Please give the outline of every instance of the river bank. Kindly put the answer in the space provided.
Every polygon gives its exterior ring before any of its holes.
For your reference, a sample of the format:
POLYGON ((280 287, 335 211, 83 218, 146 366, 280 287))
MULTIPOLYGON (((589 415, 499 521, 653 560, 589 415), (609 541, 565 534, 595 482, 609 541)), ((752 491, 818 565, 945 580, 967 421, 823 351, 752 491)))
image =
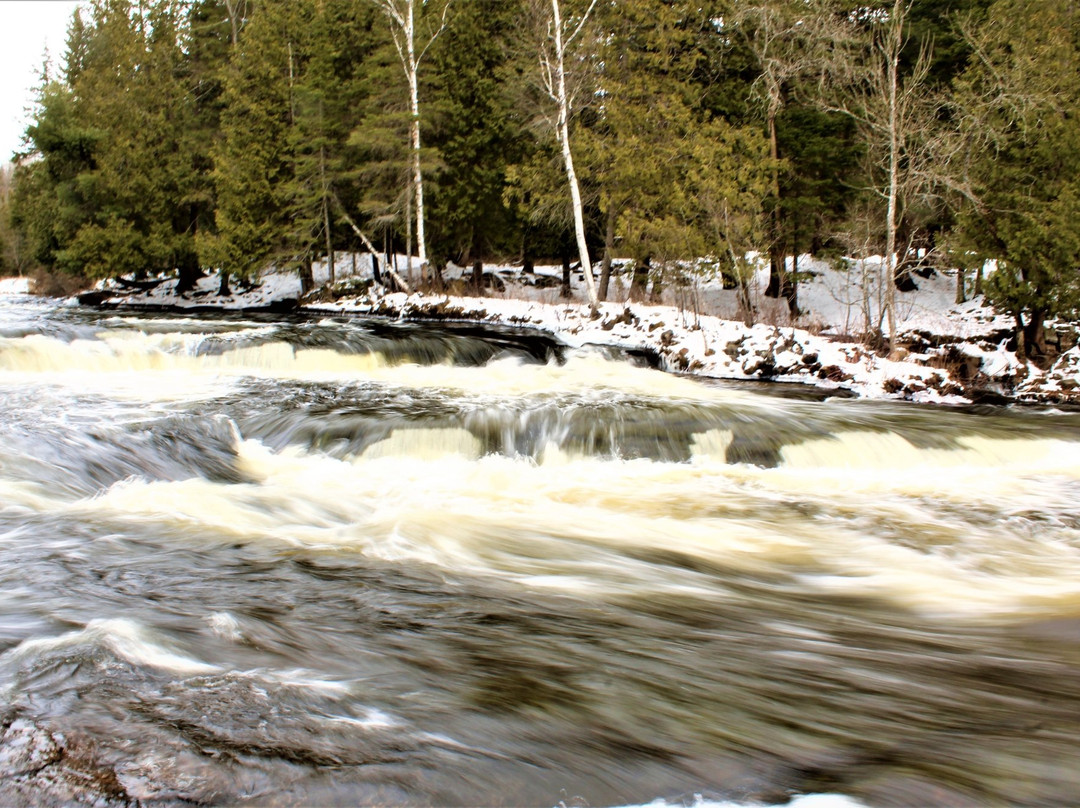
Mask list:
MULTIPOLYGON (((806 384, 849 391, 859 396, 947 404, 1020 402, 1050 404, 1080 403, 1080 353, 1072 324, 1055 324, 1048 332, 1060 353, 1045 369, 1021 360, 1011 348, 1010 321, 977 298, 958 305, 952 303, 956 279, 939 272, 918 278, 917 288, 898 294, 898 347, 888 357, 856 338, 874 319, 873 266, 854 265, 846 271, 804 257, 800 266, 811 266, 810 279, 799 286, 803 315, 793 321, 777 302, 757 295, 754 324, 736 307, 736 293, 718 282, 696 281, 693 288, 672 286, 654 303, 630 302, 627 282, 616 275, 612 296, 624 302, 604 303, 595 311, 575 298, 561 299, 558 267, 537 267, 529 274, 514 266, 491 267, 484 275, 485 295, 468 295, 470 273, 453 265, 443 278, 448 294, 390 292, 374 281, 368 255, 336 266, 337 284, 330 286, 327 266, 314 267, 317 291, 304 297, 295 274, 270 272, 253 285, 234 284, 228 295, 219 295, 220 279, 214 274, 201 279, 192 291, 178 296, 167 279, 144 288, 112 282, 78 298, 90 305, 172 310, 298 311, 339 316, 370 316, 421 322, 452 322, 539 330, 571 346, 602 345, 642 354, 663 370, 711 378, 806 384)), ((767 270, 754 282, 760 290, 767 282, 767 270)))

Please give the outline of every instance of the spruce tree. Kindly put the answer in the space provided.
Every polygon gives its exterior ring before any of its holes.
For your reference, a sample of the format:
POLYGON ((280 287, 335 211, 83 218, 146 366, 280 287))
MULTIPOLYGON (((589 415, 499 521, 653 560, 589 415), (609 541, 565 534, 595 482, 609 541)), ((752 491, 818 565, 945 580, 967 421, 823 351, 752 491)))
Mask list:
POLYGON ((280 251, 288 224, 282 194, 282 184, 290 179, 292 163, 288 139, 291 111, 289 84, 290 47, 287 3, 278 0, 262 4, 233 47, 225 80, 220 138, 213 152, 216 195, 215 232, 201 234, 198 253, 203 264, 219 269, 223 274, 223 292, 229 276, 253 277, 263 270, 280 251))
POLYGON ((702 105, 697 78, 711 38, 719 35, 708 11, 697 4, 659 0, 629 0, 602 20, 604 46, 598 61, 603 67, 598 80, 604 101, 591 126, 582 129, 583 163, 588 181, 598 188, 601 208, 613 217, 615 233, 626 256, 633 258, 638 269, 633 288, 643 294, 647 266, 661 273, 679 261, 690 261, 705 254, 713 256, 712 268, 722 267, 746 280, 742 256, 755 245, 770 164, 763 137, 751 127, 716 116, 702 105))
POLYGON ((515 34, 514 22, 521 9, 520 0, 496 0, 486 4, 462 4, 432 53, 432 72, 438 82, 432 93, 435 124, 430 138, 440 155, 431 206, 431 252, 437 264, 450 258, 461 264, 482 260, 495 252, 504 253, 518 248, 514 215, 504 199, 507 165, 522 153, 525 135, 513 108, 513 99, 506 87, 512 67, 510 56, 510 38, 515 34))
POLYGON ((1022 354, 1034 358, 1045 354, 1044 323, 1049 316, 1075 316, 1080 303, 1080 237, 1074 224, 1080 214, 1080 51, 1080 18, 1068 0, 998 0, 989 8, 985 23, 968 34, 976 56, 957 83, 963 140, 972 145, 964 187, 966 201, 957 224, 957 252, 979 260, 997 259, 997 270, 985 285, 988 299, 1014 317, 1018 346, 1022 354))

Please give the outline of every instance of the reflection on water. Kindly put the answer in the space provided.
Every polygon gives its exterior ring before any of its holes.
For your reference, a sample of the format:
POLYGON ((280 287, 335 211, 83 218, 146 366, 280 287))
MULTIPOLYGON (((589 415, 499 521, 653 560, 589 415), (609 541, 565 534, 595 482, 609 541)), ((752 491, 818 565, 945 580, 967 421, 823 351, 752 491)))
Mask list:
POLYGON ((1064 804, 1080 793, 1080 493, 1080 417, 1050 412, 956 411, 838 400, 808 401, 661 374, 604 351, 571 351, 512 332, 489 335, 355 321, 243 320, 101 315, 0 297, 0 767, 12 804, 221 804, 610 805, 707 800, 784 805, 794 795, 837 793, 832 805, 1064 804))

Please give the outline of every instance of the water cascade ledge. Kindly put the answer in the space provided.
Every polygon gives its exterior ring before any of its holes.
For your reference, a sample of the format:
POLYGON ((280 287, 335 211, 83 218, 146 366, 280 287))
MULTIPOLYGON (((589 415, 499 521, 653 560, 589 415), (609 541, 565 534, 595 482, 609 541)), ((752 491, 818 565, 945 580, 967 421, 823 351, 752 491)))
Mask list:
MULTIPOLYGON (((1002 361, 996 382, 985 375, 977 387, 955 377, 946 368, 932 366, 938 359, 934 354, 897 361, 883 358, 859 344, 832 341, 798 328, 754 325, 697 314, 673 307, 604 303, 594 311, 587 306, 546 304, 526 301, 392 293, 304 305, 302 309, 327 313, 379 316, 408 321, 465 322, 539 329, 572 346, 605 345, 657 358, 657 364, 665 370, 711 378, 805 384, 850 391, 869 398, 901 398, 917 402, 938 403, 1002 402, 1012 390, 1015 362, 1002 361)), ((1061 400, 1061 395, 1043 396, 1033 390, 1025 392, 1023 400, 1061 400)))
POLYGON ((587 344, 607 345, 642 354, 666 370, 721 379, 748 379, 812 385, 835 390, 846 389, 860 396, 945 404, 1022 402, 1060 404, 1080 403, 1080 344, 1065 351, 1045 370, 1019 360, 1008 348, 1012 332, 1008 319, 974 303, 944 311, 931 310, 909 321, 897 339, 898 349, 890 360, 849 339, 821 336, 801 328, 755 325, 698 314, 677 307, 613 303, 603 304, 594 312, 584 305, 536 302, 534 289, 520 284, 520 272, 505 267, 498 275, 518 278, 517 298, 390 294, 379 285, 349 276, 328 295, 324 288, 306 298, 300 294, 296 277, 270 271, 256 284, 221 298, 216 293, 218 278, 212 273, 200 281, 194 292, 176 295, 166 281, 145 292, 108 283, 79 299, 88 305, 186 311, 311 312, 387 317, 396 320, 471 323, 541 330, 572 346, 587 344))

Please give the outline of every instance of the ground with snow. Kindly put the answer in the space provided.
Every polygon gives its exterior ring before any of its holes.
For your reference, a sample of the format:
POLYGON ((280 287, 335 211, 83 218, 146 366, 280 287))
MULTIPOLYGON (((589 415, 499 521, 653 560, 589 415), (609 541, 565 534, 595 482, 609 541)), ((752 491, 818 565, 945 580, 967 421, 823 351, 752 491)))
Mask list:
MULTIPOLYGON (((857 338, 881 322, 882 270, 879 260, 826 262, 800 257, 799 270, 810 274, 799 286, 800 317, 792 323, 784 302, 764 297, 769 268, 762 258, 750 288, 753 316, 740 306, 738 294, 716 280, 688 273, 666 279, 649 303, 629 302, 629 273, 620 269, 613 278, 610 300, 593 313, 583 302, 581 272, 574 273, 571 298, 561 296, 561 267, 541 266, 526 274, 519 266, 499 265, 484 268, 483 295, 475 295, 471 270, 450 266, 443 276, 443 293, 392 292, 374 282, 370 255, 343 255, 335 264, 336 285, 328 288, 329 272, 325 262, 314 267, 317 292, 304 296, 296 274, 269 271, 250 287, 233 282, 230 296, 218 296, 218 276, 203 277, 192 292, 179 296, 168 278, 145 290, 109 281, 80 299, 97 305, 193 309, 300 309, 344 315, 382 316, 396 319, 462 321, 539 329, 571 345, 604 344, 647 353, 667 370, 720 378, 804 383, 850 390, 860 395, 945 403, 1004 399, 1059 403, 1080 402, 1080 352, 1072 324, 1058 324, 1049 331, 1062 353, 1046 371, 1021 361, 1008 349, 1012 323, 977 299, 955 306, 956 275, 938 270, 914 276, 917 289, 897 294, 898 348, 889 359, 867 348, 857 338)), ((418 281, 418 272, 399 256, 396 269, 406 283, 418 281)), ((0 280, 0 293, 24 292, 23 279, 0 280)))
POLYGON ((30 279, 23 277, 16 277, 12 278, 0 278, 0 294, 17 295, 24 295, 30 293, 30 279))

